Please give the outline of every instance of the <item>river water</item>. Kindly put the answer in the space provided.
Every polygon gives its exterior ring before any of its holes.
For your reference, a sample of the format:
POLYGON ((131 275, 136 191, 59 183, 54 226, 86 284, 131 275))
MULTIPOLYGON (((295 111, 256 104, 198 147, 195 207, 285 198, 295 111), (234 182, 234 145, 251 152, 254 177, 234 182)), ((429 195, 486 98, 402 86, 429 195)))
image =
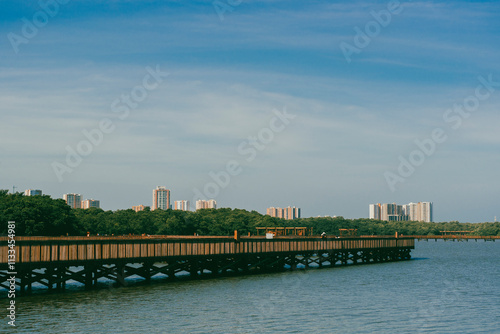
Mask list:
POLYGON ((350 266, 277 273, 169 283, 165 282, 120 288, 106 288, 90 291, 79 290, 55 294, 42 294, 17 298, 16 328, 9 328, 6 316, 0 326, 0 332, 33 333, 500 333, 500 242, 471 241, 467 242, 419 241, 412 253, 412 261, 350 266))

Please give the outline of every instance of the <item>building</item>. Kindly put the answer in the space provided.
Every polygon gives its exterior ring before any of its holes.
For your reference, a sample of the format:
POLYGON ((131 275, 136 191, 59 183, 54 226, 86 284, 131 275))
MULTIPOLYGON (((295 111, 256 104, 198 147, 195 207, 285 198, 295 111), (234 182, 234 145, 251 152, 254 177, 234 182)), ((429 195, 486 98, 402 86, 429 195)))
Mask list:
POLYGON ((40 196, 42 195, 42 191, 40 190, 27 189, 26 191, 25 189, 24 196, 34 196, 38 195, 40 196))
POLYGON ((296 219, 300 218, 300 208, 292 207, 289 206, 289 207, 283 209, 284 211, 284 218, 289 220, 296 219))
POLYGON ((64 193, 63 198, 70 207, 74 209, 79 208, 81 208, 81 202, 82 202, 80 194, 76 194, 72 193, 73 194, 65 194, 64 193))
POLYGON ((271 208, 267 208, 266 213, 268 215, 272 217, 278 217, 278 210, 282 210, 281 209, 273 207, 269 207, 271 208))
POLYGON ((290 206, 286 208, 273 207, 267 208, 266 213, 266 214, 271 216, 272 217, 282 218, 290 220, 300 218, 301 216, 301 209, 294 206, 292 207, 290 206))
POLYGON ((174 210, 190 211, 190 202, 187 200, 181 200, 179 201, 175 201, 174 204, 174 210))
POLYGON ((419 202, 417 203, 411 203, 403 205, 399 205, 395 203, 389 204, 390 203, 380 204, 369 204, 369 215, 370 219, 376 219, 384 221, 412 221, 433 222, 433 202, 419 202))
POLYGON ((395 203, 391 203, 393 204, 382 204, 381 209, 381 220, 388 221, 399 221, 406 220, 404 217, 403 210, 403 206, 395 203))
POLYGON ((409 203, 408 206, 408 212, 407 210, 408 219, 411 221, 418 221, 420 218, 418 214, 418 204, 416 203, 409 203))
POLYGON ((166 210, 171 208, 170 205, 170 190, 169 190, 162 186, 157 186, 157 188, 153 190, 153 204, 151 209, 154 210, 159 209, 166 210))
POLYGON ((419 215, 419 221, 428 222, 432 222, 433 220, 433 203, 431 202, 421 202, 417 203, 417 211, 419 215))
POLYGON ((217 208, 217 204, 215 200, 213 199, 209 200, 200 200, 196 201, 196 210, 203 209, 215 209, 217 208))
POLYGON ((408 220, 413 221, 415 221, 432 222, 433 220, 432 211, 433 213, 433 203, 431 202, 420 202, 416 203, 412 203, 408 204, 409 208, 408 215, 408 220))
POLYGON ((410 204, 404 204, 406 205, 402 205, 402 214, 408 218, 409 218, 410 208, 410 204))
POLYGON ((378 203, 379 204, 370 204, 369 208, 370 214, 370 219, 376 219, 386 221, 399 221, 408 220, 405 212, 405 208, 403 205, 399 205, 395 203, 386 203, 382 204, 378 203))
POLYGON ((140 205, 136 206, 132 206, 132 210, 136 211, 134 212, 144 211, 145 207, 144 205, 140 205))
POLYGON ((95 208, 100 208, 100 201, 98 200, 88 199, 81 202, 81 208, 83 209, 87 209, 92 207, 95 208))
POLYGON ((369 207, 369 218, 372 219, 380 220, 381 218, 381 204, 379 203, 377 204, 370 204, 369 207))

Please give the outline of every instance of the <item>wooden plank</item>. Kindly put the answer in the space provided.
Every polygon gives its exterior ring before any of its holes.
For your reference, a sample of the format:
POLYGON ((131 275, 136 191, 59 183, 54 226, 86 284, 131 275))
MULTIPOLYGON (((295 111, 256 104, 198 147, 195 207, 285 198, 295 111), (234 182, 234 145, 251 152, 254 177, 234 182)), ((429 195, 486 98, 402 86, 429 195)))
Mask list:
POLYGON ((59 257, 59 253, 58 252, 59 248, 58 245, 54 244, 52 244, 51 246, 50 244, 51 250, 51 256, 50 261, 58 261, 59 257))
POLYGON ((168 256, 169 254, 169 247, 167 243, 162 243, 161 246, 161 256, 164 257, 168 256))
MULTIPOLYGON (((148 244, 146 243, 141 243, 140 246, 140 257, 147 257, 151 256, 148 254, 150 254, 148 250, 149 250, 148 244)), ((137 257, 137 254, 134 254, 133 257, 137 257)))
MULTIPOLYGON (((0 249, 0 255, 1 263, 7 263, 8 261, 8 250, 9 250, 8 246, 1 246, 0 249)), ((16 250, 16 256, 18 252, 16 250)), ((17 260, 16 262, 18 262, 17 260)))
POLYGON ((89 243, 85 244, 85 245, 87 257, 88 260, 93 260, 95 259, 94 248, 95 250, 94 244, 90 244, 89 243))
POLYGON ((68 254, 68 260, 71 261, 77 260, 77 245, 75 244, 69 244, 68 246, 67 244, 68 254))
POLYGON ((84 244, 81 244, 77 245, 77 256, 78 260, 87 260, 86 247, 86 245, 84 244))
POLYGON ((103 243, 102 246, 102 253, 101 258, 104 259, 109 259, 111 257, 110 244, 111 243, 103 243))

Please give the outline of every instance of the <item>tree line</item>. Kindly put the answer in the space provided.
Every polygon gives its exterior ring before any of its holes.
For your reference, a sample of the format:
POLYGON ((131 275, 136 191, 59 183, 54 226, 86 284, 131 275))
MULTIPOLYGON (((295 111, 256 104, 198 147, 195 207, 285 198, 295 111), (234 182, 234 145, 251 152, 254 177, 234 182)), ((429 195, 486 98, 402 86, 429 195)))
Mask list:
POLYGON ((9 194, 7 190, 0 190, 0 235, 6 235, 8 221, 16 221, 16 236, 58 236, 65 235, 82 236, 88 233, 92 235, 194 235, 221 236, 232 235, 236 229, 243 235, 256 233, 256 227, 310 227, 317 236, 323 232, 329 235, 339 235, 339 229, 357 229, 357 235, 392 235, 396 232, 406 235, 439 235, 441 231, 472 231, 471 235, 500 236, 500 223, 460 223, 456 221, 436 223, 401 221, 382 221, 364 218, 358 219, 346 219, 342 217, 319 217, 288 220, 263 215, 255 211, 225 208, 199 210, 195 212, 175 210, 158 210, 150 211, 148 207, 144 211, 136 212, 132 209, 112 211, 105 211, 99 208, 81 209, 71 209, 63 199, 52 199, 49 195, 37 196, 25 196, 21 193, 9 194))

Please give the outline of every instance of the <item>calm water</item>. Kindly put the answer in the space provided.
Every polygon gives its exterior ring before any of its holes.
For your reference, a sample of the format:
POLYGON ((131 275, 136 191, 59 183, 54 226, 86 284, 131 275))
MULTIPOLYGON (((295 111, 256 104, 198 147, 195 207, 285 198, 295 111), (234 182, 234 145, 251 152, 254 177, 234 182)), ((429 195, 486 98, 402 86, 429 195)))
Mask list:
MULTIPOLYGON (((404 262, 331 268, 316 270, 290 272, 173 283, 159 283, 151 285, 34 296, 17 299, 17 327, 15 332, 22 333, 375 333, 500 333, 500 242, 449 242, 416 242, 416 248, 412 253, 413 260, 404 262)), ((14 332, 4 318, 0 331, 14 332)), ((6 298, 1 301, 6 305, 6 298)))

